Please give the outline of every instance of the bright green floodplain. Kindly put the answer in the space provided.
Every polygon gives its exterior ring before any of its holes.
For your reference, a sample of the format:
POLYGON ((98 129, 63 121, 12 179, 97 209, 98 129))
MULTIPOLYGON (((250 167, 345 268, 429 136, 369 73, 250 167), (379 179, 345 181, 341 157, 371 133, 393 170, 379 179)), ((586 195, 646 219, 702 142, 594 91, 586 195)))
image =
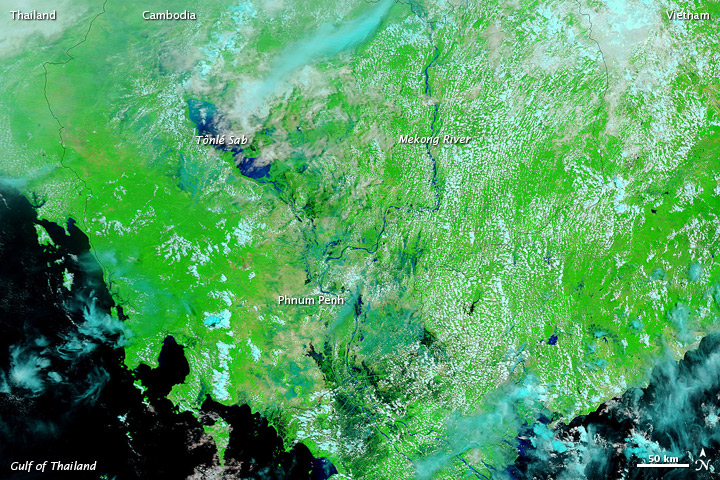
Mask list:
MULTIPOLYGON (((720 233, 719 39, 714 21, 669 21, 665 4, 649 2, 431 2, 204 2, 193 5, 195 21, 144 21, 142 10, 165 11, 168 2, 63 2, 52 30, 7 33, 0 83, 1 175, 39 203, 41 216, 61 223, 73 217, 88 237, 133 335, 126 350, 128 367, 155 363, 164 337, 171 334, 185 347, 192 375, 170 394, 179 409, 196 410, 207 394, 226 404, 243 402, 270 418, 289 446, 298 441, 332 460, 343 478, 464 478, 475 470, 489 476, 514 460, 519 421, 502 414, 508 403, 526 412, 528 421, 542 407, 560 421, 589 411, 631 386, 643 385, 655 360, 681 355, 707 333, 719 329, 720 266, 715 257, 720 233), (214 103, 225 133, 250 137, 247 153, 270 172, 258 180, 241 175, 231 154, 197 143, 187 101, 214 103), (278 306, 278 296, 343 298, 346 305, 278 306), (400 135, 441 136, 439 145, 400 144, 400 135), (442 135, 472 136, 468 144, 443 144, 442 135)), ((719 3, 684 8, 720 17, 719 3)), ((222 449, 228 430, 219 423, 209 430, 222 449)))

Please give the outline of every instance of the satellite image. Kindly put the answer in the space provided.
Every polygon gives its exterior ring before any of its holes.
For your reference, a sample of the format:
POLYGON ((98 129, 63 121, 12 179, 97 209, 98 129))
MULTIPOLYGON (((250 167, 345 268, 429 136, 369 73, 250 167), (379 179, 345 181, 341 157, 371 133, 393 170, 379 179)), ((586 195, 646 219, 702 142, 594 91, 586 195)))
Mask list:
POLYGON ((200 2, 145 0, 0 0, 0 479, 494 480, 695 479, 720 478, 720 2, 707 0, 208 0, 200 2))

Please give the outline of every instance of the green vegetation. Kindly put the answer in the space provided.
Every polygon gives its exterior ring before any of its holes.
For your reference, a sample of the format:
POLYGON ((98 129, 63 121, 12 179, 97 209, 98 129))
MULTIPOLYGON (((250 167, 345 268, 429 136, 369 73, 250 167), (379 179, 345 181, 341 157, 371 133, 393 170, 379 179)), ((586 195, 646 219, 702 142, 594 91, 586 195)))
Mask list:
MULTIPOLYGON (((563 419, 586 412, 630 386, 643 384, 655 359, 668 354, 678 357, 718 326, 720 267, 715 257, 720 225, 718 218, 718 34, 707 22, 666 22, 660 6, 632 5, 622 12, 600 4, 534 3, 480 5, 326 2, 292 7, 268 2, 195 5, 198 22, 146 22, 134 4, 108 1, 103 12, 97 5, 45 46, 4 58, 0 102, 5 151, 0 173, 43 204, 39 214, 54 221, 79 220, 126 315, 133 338, 127 349, 127 365, 154 364, 166 334, 185 346, 192 374, 170 394, 179 407, 195 411, 206 393, 225 403, 246 402, 272 420, 289 445, 302 440, 316 456, 328 456, 346 478, 412 478, 416 473, 451 479, 513 461, 513 425, 501 423, 481 442, 468 433, 484 427, 485 420, 509 385, 532 380, 527 395, 513 399, 529 412, 539 403, 563 419), (266 178, 243 177, 231 152, 197 144, 187 102, 192 98, 215 104, 224 131, 253 138, 245 154, 271 166, 266 178), (277 296, 312 297, 324 292, 346 298, 345 306, 277 306, 277 296), (468 145, 404 145, 396 140, 403 135, 472 135, 468 145)), ((227 429, 219 424, 207 429, 220 446, 227 444, 227 429)), ((165 11, 166 1, 142 8, 165 11)))

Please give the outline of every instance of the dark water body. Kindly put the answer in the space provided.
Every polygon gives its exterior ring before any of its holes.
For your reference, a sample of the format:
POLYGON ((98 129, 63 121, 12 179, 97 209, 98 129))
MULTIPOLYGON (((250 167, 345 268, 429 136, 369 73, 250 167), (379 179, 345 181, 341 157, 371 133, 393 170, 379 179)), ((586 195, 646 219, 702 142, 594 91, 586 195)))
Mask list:
POLYGON ((665 362, 654 368, 648 388, 631 388, 620 397, 604 403, 593 413, 577 417, 568 424, 561 423, 552 428, 549 418, 541 418, 533 425, 528 425, 518 437, 519 457, 506 472, 510 478, 523 479, 653 479, 718 478, 720 465, 720 334, 712 334, 703 339, 697 349, 689 352, 678 362, 665 362), (677 457, 679 463, 690 463, 690 468, 637 468, 637 463, 649 463, 649 455, 677 457), (708 466, 707 471, 700 460, 704 460, 708 466), (706 456, 700 457, 703 448, 706 456))
MULTIPOLYGON (((229 124, 218 111, 217 107, 213 103, 192 99, 187 101, 190 120, 195 124, 199 136, 218 136, 221 132, 226 131, 229 124)), ((244 150, 238 145, 232 145, 224 144, 222 145, 210 145, 211 147, 221 151, 232 152, 236 164, 242 175, 255 179, 259 179, 267 176, 271 168, 271 164, 259 166, 255 164, 259 157, 250 157, 246 156, 244 150)))
POLYGON ((23 196, 0 185, 0 479, 75 479, 92 478, 147 479, 223 478, 324 480, 338 471, 325 458, 315 458, 302 443, 287 450, 269 422, 246 405, 223 406, 207 396, 197 417, 188 412, 179 412, 166 397, 172 386, 183 382, 190 371, 183 347, 172 337, 165 338, 156 369, 143 364, 133 372, 124 367, 124 325, 109 313, 114 309, 121 320, 126 319, 120 307, 116 306, 103 281, 102 270, 89 252, 89 240, 71 220, 65 229, 50 222, 38 220, 31 204, 23 196), (97 463, 96 472, 11 472, 11 462, 46 461, 97 463), (202 428, 223 418, 232 428, 223 466, 219 465, 216 445, 202 428), (39 245, 34 225, 44 225, 56 246, 39 245), (65 269, 74 276, 72 290, 63 287, 63 273, 65 269), (140 382, 146 389, 143 394, 133 383, 140 382))

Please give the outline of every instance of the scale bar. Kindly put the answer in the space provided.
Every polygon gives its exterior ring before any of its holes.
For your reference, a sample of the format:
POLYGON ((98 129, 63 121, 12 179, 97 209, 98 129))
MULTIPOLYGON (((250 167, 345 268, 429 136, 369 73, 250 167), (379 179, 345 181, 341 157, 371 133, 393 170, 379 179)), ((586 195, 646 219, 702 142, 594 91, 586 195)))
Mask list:
POLYGON ((690 464, 684 463, 685 464, 673 463, 666 463, 662 464, 658 463, 654 463, 652 464, 637 464, 637 468, 688 468, 690 464))

